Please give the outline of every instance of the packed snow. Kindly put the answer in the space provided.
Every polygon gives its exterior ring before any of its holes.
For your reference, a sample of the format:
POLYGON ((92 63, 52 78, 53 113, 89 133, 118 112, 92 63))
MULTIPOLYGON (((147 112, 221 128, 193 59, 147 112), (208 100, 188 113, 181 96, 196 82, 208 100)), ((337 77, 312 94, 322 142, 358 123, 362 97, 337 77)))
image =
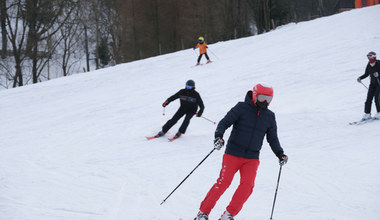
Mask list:
MULTIPOLYGON (((163 138, 147 141, 145 136, 155 135, 180 106, 178 100, 167 106, 163 115, 162 102, 183 87, 188 79, 193 79, 205 105, 204 117, 217 122, 238 102, 244 100, 245 94, 255 83, 264 82, 273 86, 275 95, 270 107, 276 114, 280 142, 290 160, 282 169, 273 220, 337 220, 380 219, 380 121, 354 127, 348 123, 362 118, 366 93, 364 86, 356 82, 357 77, 363 74, 367 61, 366 54, 370 51, 380 52, 380 29, 375 21, 380 21, 380 5, 355 10, 306 22, 286 25, 266 34, 209 45, 209 54, 214 63, 195 67, 197 55, 191 49, 41 83, 0 92, 0 220, 113 220, 129 219, 138 220, 189 220, 195 217, 201 202, 218 177, 224 150, 213 152, 172 195, 164 204, 160 205, 163 200, 213 148, 213 137, 216 125, 202 118, 193 118, 185 135, 173 142, 163 138)), ((278 159, 264 141, 255 188, 251 196, 235 219, 240 220, 256 220, 269 219, 279 171, 278 159)), ((228 204, 239 182, 240 174, 236 174, 234 181, 218 202, 210 215, 211 220, 218 219, 228 204)), ((182 120, 170 130, 166 137, 174 136, 182 120)), ((224 136, 228 140, 230 128, 224 136)), ((368 86, 369 78, 362 81, 368 86)), ((372 113, 377 113, 373 104, 372 113)))

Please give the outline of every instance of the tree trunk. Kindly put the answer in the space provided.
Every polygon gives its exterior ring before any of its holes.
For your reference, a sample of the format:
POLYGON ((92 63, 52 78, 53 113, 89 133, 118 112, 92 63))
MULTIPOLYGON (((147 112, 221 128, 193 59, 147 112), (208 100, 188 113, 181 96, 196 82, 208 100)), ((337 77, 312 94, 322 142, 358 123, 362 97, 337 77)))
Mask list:
POLYGON ((155 9, 154 10, 155 14, 154 18, 155 16, 155 24, 156 40, 157 42, 156 43, 158 50, 158 54, 161 55, 161 51, 160 34, 160 28, 159 13, 158 4, 159 6, 158 0, 155 0, 154 5, 155 9))
POLYGON ((7 37, 6 20, 6 0, 0 0, 0 20, 1 24, 2 40, 2 45, 1 58, 5 59, 7 56, 7 37))
POLYGON ((131 0, 132 8, 132 25, 133 43, 133 49, 134 59, 136 60, 140 59, 139 46, 137 40, 136 22, 135 8, 134 5, 135 5, 134 0, 131 0))
POLYGON ((37 71, 38 71, 37 69, 38 59, 39 61, 38 56, 38 46, 36 42, 32 51, 32 72, 33 84, 38 83, 38 75, 37 71))
POLYGON ((90 63, 89 51, 88 40, 87 27, 88 26, 84 25, 84 29, 85 43, 85 48, 86 58, 87 70, 85 71, 89 72, 90 70, 90 65, 89 61, 90 63))
POLYGON ((95 21, 96 31, 95 36, 96 44, 95 57, 95 61, 96 69, 99 69, 99 56, 98 49, 100 45, 100 33, 99 29, 100 11, 99 11, 101 6, 99 0, 97 0, 97 4, 92 7, 94 7, 95 15, 95 21))

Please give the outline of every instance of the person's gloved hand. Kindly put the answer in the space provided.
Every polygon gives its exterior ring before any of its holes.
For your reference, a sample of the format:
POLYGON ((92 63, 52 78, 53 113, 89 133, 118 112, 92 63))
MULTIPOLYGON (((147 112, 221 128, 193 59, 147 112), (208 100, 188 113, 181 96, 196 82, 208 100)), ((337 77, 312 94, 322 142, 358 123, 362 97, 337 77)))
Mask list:
POLYGON ((196 117, 201 117, 203 113, 202 111, 198 111, 196 114, 196 117))
POLYGON ((214 148, 218 150, 220 150, 224 145, 224 141, 222 137, 216 137, 214 140, 214 148))
POLYGON ((288 156, 283 153, 284 152, 279 152, 275 155, 279 158, 279 163, 281 166, 286 164, 288 160, 288 156))
POLYGON ((361 83, 361 78, 359 78, 361 77, 357 78, 357 82, 361 83))
POLYGON ((374 74, 374 77, 378 77, 379 75, 378 71, 377 73, 376 71, 374 74))
POLYGON ((164 107, 166 107, 169 103, 169 101, 167 100, 161 105, 164 107))

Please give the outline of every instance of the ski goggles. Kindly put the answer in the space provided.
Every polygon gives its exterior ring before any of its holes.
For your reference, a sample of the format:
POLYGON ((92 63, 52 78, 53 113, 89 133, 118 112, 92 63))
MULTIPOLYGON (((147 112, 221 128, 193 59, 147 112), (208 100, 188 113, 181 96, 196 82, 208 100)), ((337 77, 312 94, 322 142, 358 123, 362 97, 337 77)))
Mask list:
POLYGON ((273 97, 273 96, 262 95, 258 95, 257 98, 257 100, 260 102, 264 102, 265 100, 268 104, 272 101, 273 97))
POLYGON ((193 89, 193 86, 187 85, 186 84, 186 89, 193 89))
POLYGON ((369 59, 376 59, 376 55, 374 54, 368 54, 367 57, 369 59))

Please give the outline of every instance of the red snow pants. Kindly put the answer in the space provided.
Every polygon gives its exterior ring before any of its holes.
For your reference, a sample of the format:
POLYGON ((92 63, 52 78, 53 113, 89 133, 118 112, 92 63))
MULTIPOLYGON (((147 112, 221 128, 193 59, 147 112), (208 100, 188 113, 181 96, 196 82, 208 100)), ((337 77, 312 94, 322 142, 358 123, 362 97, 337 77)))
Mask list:
POLYGON ((212 187, 201 204, 200 209, 203 213, 209 214, 221 196, 230 185, 236 172, 239 171, 240 173, 240 184, 234 194, 231 201, 226 209, 232 216, 236 216, 240 211, 252 192, 254 187, 254 183, 256 176, 257 171, 259 164, 259 159, 249 159, 235 156, 224 153, 222 167, 219 177, 216 182, 212 187))

